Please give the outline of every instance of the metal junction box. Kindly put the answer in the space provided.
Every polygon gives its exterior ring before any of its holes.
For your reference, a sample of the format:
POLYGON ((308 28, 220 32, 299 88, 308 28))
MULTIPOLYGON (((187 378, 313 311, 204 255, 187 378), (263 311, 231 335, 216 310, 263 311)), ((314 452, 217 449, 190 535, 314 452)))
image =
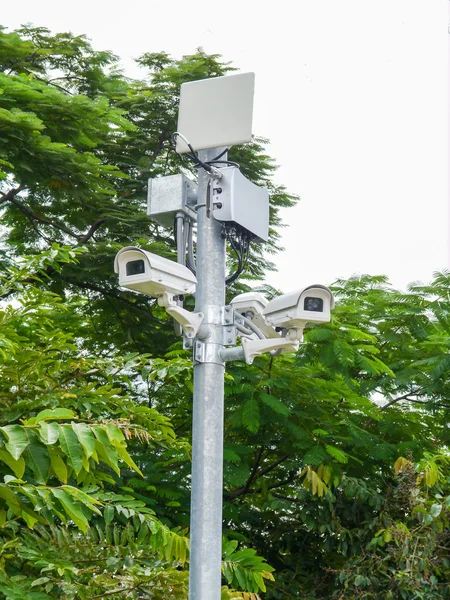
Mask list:
POLYGON ((241 174, 237 167, 231 166, 219 169, 223 176, 219 181, 214 181, 213 188, 213 215, 218 221, 234 223, 253 234, 255 242, 264 242, 268 241, 269 219, 269 197, 268 190, 254 184, 241 174))
POLYGON ((165 227, 169 228, 173 227, 175 219, 177 213, 181 212, 188 216, 192 221, 196 221, 197 216, 194 208, 197 203, 197 184, 181 173, 180 174, 163 177, 148 179, 148 191, 147 214, 156 222, 165 227))

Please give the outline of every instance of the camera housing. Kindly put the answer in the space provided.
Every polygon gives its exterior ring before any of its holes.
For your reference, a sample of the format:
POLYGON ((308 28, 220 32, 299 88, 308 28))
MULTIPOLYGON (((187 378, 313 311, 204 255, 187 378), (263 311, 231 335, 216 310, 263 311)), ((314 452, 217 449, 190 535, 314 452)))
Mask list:
POLYGON ((315 284, 278 297, 269 302, 264 309, 263 314, 267 324, 288 329, 303 329, 306 323, 322 323, 329 322, 331 318, 331 311, 335 305, 334 297, 330 289, 323 285, 315 284))
POLYGON ((166 293, 170 295, 178 295, 191 294, 195 292, 197 280, 194 274, 186 267, 177 263, 136 247, 130 246, 121 249, 116 255, 114 263, 114 271, 119 274, 119 284, 123 287, 143 293, 150 296, 159 297, 166 293))
POLYGON ((274 329, 274 328, 267 324, 263 314, 264 310, 268 303, 268 301, 262 293, 258 292, 246 292, 239 295, 232 299, 230 303, 234 309, 248 318, 269 338, 276 338, 280 336, 274 329))

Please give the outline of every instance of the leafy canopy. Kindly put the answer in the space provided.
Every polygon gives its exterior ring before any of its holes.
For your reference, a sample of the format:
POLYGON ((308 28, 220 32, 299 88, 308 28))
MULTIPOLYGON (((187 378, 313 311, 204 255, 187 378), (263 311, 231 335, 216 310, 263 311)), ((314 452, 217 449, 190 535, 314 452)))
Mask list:
MULTIPOLYGON (((190 359, 173 335, 171 323, 152 299, 119 289, 111 264, 118 249, 131 243, 173 258, 172 233, 150 222, 145 215, 146 179, 190 168, 170 148, 170 136, 175 129, 179 87, 185 81, 226 74, 232 67, 201 51, 177 60, 164 53, 145 54, 138 60, 145 74, 141 82, 126 79, 114 54, 94 50, 86 38, 65 33, 53 35, 44 28, 25 27, 15 32, 0 31, 0 207, 2 219, 0 294, 0 597, 9 599, 88 598, 187 598, 192 372, 190 359)), ((449 407, 450 273, 443 271, 428 285, 414 284, 404 293, 392 288, 385 277, 362 275, 334 283, 337 305, 330 324, 310 328, 297 356, 259 357, 251 367, 235 362, 227 367, 224 464, 223 600, 301 597, 307 600, 396 598, 429 600, 450 597, 449 529, 450 493, 448 413, 449 407)), ((271 191, 271 239, 266 252, 278 249, 279 208, 292 205, 297 199, 271 181, 275 166, 264 150, 265 140, 255 138, 254 143, 229 151, 247 177, 271 191)), ((254 247, 245 279, 228 292, 230 297, 263 277, 270 265, 259 247, 254 247)))

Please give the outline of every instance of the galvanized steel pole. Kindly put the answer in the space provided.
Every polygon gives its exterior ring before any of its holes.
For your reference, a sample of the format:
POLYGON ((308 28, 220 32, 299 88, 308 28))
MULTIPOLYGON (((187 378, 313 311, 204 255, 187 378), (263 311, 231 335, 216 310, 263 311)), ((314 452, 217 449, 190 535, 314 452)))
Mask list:
MULTIPOLYGON (((225 301, 226 249, 220 222, 207 215, 205 207, 209 177, 200 167, 198 175, 197 250, 197 281, 195 310, 205 315, 203 325, 209 329, 208 339, 204 340, 206 349, 203 362, 196 362, 194 349, 194 384, 192 450, 192 471, 189 600, 220 600, 221 588, 222 507, 223 477, 224 364, 220 357, 220 351, 223 347, 223 331, 222 318, 225 301)), ((223 147, 199 151, 199 157, 204 163, 221 153, 223 147)))

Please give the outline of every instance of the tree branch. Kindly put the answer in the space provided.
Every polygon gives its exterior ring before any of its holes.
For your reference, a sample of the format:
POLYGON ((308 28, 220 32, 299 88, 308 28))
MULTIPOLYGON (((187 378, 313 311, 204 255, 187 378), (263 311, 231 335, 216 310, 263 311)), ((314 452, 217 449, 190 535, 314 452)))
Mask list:
MULTIPOLYGON (((81 236, 75 233, 63 225, 54 222, 46 217, 42 217, 34 212, 28 207, 21 202, 16 199, 13 194, 13 196, 9 198, 9 201, 20 209, 27 217, 32 218, 37 221, 41 223, 49 225, 79 240, 81 236)), ((5 199, 3 197, 2 201, 5 199)))
POLYGON ((142 583, 143 582, 140 582, 134 586, 130 587, 126 587, 116 588, 107 592, 92 597, 92 600, 98 599, 99 598, 103 598, 111 595, 125 592, 132 591, 139 587, 142 583))
POLYGON ((94 234, 108 218, 105 216, 101 217, 93 223, 85 234, 77 234, 68 228, 66 226, 47 218, 39 215, 17 199, 14 197, 18 194, 25 188, 25 184, 21 183, 17 188, 12 188, 6 193, 0 191, 1 196, 0 201, 0 205, 8 201, 9 201, 20 209, 28 218, 36 233, 45 239, 45 237, 37 231, 34 221, 49 225, 65 233, 78 240, 80 244, 85 244, 91 239, 94 234))
POLYGON ((413 391, 409 392, 390 401, 381 407, 380 408, 381 411, 383 411, 402 400, 407 400, 411 399, 408 397, 413 396, 417 396, 420 392, 420 390, 416 390, 418 391, 413 391))
POLYGON ((1 192, 0 193, 2 196, 0 200, 0 204, 2 204, 13 199, 18 194, 25 188, 25 184, 21 183, 17 188, 11 188, 7 193, 1 192))
POLYGON ((100 217, 98 220, 93 223, 89 229, 86 234, 85 234, 79 238, 80 244, 84 244, 88 242, 89 240, 107 219, 107 217, 100 217))
MULTIPOLYGON (((420 389, 408 392, 391 400, 384 405, 380 407, 380 411, 384 411, 391 406, 403 400, 414 401, 409 396, 416 396, 420 394, 420 389)), ((363 429, 367 430, 368 427, 374 423, 375 419, 370 418, 366 424, 363 429)))
POLYGON ((257 474, 258 478, 266 474, 271 471, 278 466, 290 457, 287 455, 285 455, 280 458, 280 459, 273 463, 269 465, 264 469, 262 470, 257 474))
MULTIPOLYGON (((296 476, 291 476, 291 477, 275 484, 273 484, 270 486, 268 486, 269 491, 270 490, 279 488, 291 483, 295 480, 296 476)), ((262 489, 261 489, 257 490, 255 491, 258 492, 262 491, 262 489)))
POLYGON ((259 466, 264 448, 265 447, 261 446, 258 451, 256 457, 255 463, 254 464, 250 475, 244 487, 244 490, 248 490, 251 484, 256 476, 259 466))
MULTIPOLYGON (((242 495, 245 495, 253 493, 257 493, 261 491, 261 489, 256 490, 249 487, 251 482, 247 481, 247 483, 243 486, 234 490, 231 490, 229 493, 230 498, 233 499, 242 495)), ((264 469, 258 472, 253 476, 253 481, 257 478, 261 477, 268 473, 274 469, 287 459, 290 456, 286 455, 273 463, 269 465, 264 469)), ((274 487, 279 487, 286 484, 288 482, 292 479, 279 483, 272 486, 268 486, 268 489, 272 489, 274 487)), ((252 474, 249 476, 252 477, 252 474)))
POLYGON ((285 500, 294 503, 304 503, 303 501, 297 498, 294 498, 280 494, 278 494, 274 493, 273 496, 279 499, 285 500))

